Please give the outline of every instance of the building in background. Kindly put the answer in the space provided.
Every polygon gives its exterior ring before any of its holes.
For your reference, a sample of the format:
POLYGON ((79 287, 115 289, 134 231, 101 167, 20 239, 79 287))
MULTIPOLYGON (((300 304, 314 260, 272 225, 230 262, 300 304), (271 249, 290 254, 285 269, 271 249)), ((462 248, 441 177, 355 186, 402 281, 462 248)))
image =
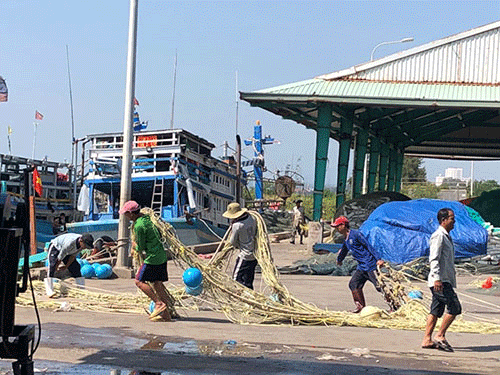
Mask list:
POLYGON ((435 185, 441 187, 441 189, 438 194, 439 199, 455 201, 453 200, 461 200, 467 198, 467 186, 471 178, 463 178, 463 168, 447 168, 445 171, 445 176, 440 175, 436 177, 435 185))

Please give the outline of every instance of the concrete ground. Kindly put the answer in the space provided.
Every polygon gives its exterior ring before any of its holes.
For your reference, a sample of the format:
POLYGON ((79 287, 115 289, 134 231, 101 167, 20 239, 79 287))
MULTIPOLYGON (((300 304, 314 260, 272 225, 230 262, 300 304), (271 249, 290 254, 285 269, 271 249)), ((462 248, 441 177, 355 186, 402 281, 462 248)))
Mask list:
MULTIPOLYGON (((239 325, 231 323, 222 314, 210 311, 180 310, 181 319, 167 323, 151 323, 145 315, 73 311, 60 313, 41 309, 42 335, 41 343, 34 357, 35 367, 47 374, 116 374, 119 369, 128 375, 130 370, 145 370, 159 374, 352 374, 360 373, 381 374, 500 374, 500 335, 459 333, 449 332, 447 338, 455 349, 454 353, 420 348, 423 331, 394 330, 346 327, 271 325, 239 325)), ((354 306, 347 286, 349 277, 298 275, 282 275, 282 281, 294 296, 301 300, 331 310, 351 310, 354 306)), ((472 293, 468 284, 476 278, 485 279, 487 275, 476 276, 460 276, 457 291, 473 298, 459 295, 465 312, 498 322, 500 309, 486 303, 497 305, 498 296, 472 293)), ((284 242, 271 245, 276 266, 284 266, 311 256, 305 245, 293 245, 284 242)), ((87 285, 107 290, 135 292, 136 288, 132 279, 111 279, 107 280, 88 280, 87 285)), ((17 306, 16 311, 16 324, 35 324, 36 320, 33 308, 17 306)), ((365 289, 366 303, 386 309, 387 307, 372 285, 366 284, 365 289)), ((169 266, 170 282, 182 286, 181 270, 171 262, 169 266)), ((0 359, 0 374, 10 373, 10 361, 0 359)), ((255 286, 260 284, 260 275, 257 275, 255 286)))

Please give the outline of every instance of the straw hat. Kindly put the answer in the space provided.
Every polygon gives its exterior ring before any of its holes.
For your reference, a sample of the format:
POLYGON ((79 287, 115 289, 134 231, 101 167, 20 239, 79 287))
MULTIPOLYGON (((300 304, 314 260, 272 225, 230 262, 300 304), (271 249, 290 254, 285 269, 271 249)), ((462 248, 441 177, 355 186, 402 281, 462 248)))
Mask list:
POLYGON ((235 202, 232 203, 231 203, 227 206, 227 210, 224 212, 222 216, 227 218, 230 219, 234 219, 238 218, 248 211, 248 209, 246 208, 242 208, 239 203, 235 202))

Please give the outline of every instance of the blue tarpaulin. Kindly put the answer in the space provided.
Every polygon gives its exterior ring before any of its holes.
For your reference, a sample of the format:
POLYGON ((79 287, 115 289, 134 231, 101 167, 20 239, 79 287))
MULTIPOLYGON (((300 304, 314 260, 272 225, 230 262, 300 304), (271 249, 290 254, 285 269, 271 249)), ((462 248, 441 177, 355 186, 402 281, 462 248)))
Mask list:
POLYGON ((396 263, 405 263, 420 257, 429 255, 429 239, 433 232, 438 228, 437 213, 441 208, 450 208, 454 211, 456 221, 454 229, 450 232, 455 248, 455 258, 462 258, 472 257, 477 255, 486 254, 488 235, 487 231, 480 225, 470 218, 464 206, 460 202, 428 199, 419 199, 400 202, 388 202, 378 207, 363 224, 360 229, 384 260, 396 263))

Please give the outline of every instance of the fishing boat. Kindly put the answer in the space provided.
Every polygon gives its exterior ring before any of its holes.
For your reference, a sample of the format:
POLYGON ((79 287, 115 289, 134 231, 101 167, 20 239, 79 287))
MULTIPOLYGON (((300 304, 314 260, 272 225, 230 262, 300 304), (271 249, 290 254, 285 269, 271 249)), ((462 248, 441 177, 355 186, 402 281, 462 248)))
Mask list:
MULTIPOLYGON (((215 145, 202 138, 182 129, 168 129, 170 130, 138 131, 133 134, 131 187, 131 199, 137 201, 141 207, 150 207, 164 220, 174 227, 181 242, 188 246, 217 242, 224 235, 229 223, 222 215, 229 203, 236 200, 237 179, 236 164, 233 157, 218 158, 211 156, 215 145)), ((78 233, 91 232, 95 238, 104 235, 117 239, 119 212, 121 172, 123 145, 123 133, 89 134, 83 142, 84 147, 83 156, 84 164, 82 169, 85 175, 78 200, 78 209, 83 211, 84 215, 83 221, 68 224, 68 231, 78 233)))
MULTIPOLYGON (((0 213, 2 213, 0 226, 7 227, 15 226, 17 220, 25 216, 24 198, 25 194, 24 171, 34 166, 40 179, 41 192, 35 199, 35 207, 37 252, 43 251, 46 242, 50 241, 56 235, 65 231, 65 223, 60 221, 62 216, 68 221, 81 220, 83 215, 74 209, 74 191, 72 181, 73 168, 67 163, 62 163, 46 160, 48 159, 38 160, 6 154, 0 154, 0 213)), ((34 187, 30 180, 28 195, 35 196, 34 187)))

